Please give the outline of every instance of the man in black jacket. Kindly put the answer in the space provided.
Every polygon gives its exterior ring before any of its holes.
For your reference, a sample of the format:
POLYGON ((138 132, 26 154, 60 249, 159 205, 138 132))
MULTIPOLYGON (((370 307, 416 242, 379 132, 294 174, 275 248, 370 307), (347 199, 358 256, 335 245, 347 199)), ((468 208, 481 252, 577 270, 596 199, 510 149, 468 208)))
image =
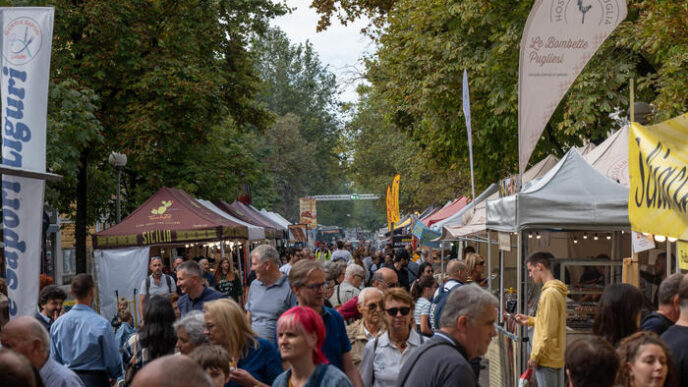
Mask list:
POLYGON ((496 333, 494 325, 497 320, 498 300, 487 291, 475 284, 462 286, 450 294, 440 318, 440 330, 429 340, 414 352, 403 364, 397 382, 398 387, 408 386, 421 387, 458 386, 467 387, 478 386, 478 382, 469 361, 486 353, 489 344, 496 333))
POLYGON ((663 333, 679 319, 680 311, 678 296, 679 286, 684 274, 679 273, 675 273, 662 281, 657 292, 659 305, 657 311, 652 312, 643 319, 640 326, 640 330, 651 331, 659 335, 663 333))

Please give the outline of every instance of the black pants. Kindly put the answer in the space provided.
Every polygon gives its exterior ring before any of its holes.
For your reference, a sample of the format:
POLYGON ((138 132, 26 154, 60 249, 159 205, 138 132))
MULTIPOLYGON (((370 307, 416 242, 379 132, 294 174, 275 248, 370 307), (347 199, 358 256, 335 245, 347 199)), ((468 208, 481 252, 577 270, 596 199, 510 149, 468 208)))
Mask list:
POLYGON ((104 370, 73 370, 79 377, 82 381, 86 387, 111 387, 108 376, 104 370))

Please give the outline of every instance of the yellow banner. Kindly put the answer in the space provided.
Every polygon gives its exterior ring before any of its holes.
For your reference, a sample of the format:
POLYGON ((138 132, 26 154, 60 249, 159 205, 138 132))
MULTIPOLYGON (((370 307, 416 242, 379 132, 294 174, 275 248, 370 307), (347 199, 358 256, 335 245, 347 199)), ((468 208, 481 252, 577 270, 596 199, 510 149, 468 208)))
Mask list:
MULTIPOLYGON (((388 225, 394 223, 392 219, 393 219, 392 215, 393 207, 393 200, 391 192, 391 186, 389 185, 387 186, 386 197, 386 203, 387 221, 388 225)), ((390 232, 391 230, 391 225, 390 227, 390 232)))
POLYGON ((396 174, 393 179, 391 191, 393 200, 392 215, 392 221, 396 223, 400 221, 399 206, 399 193, 400 175, 396 174))
POLYGON ((677 250, 679 262, 679 268, 684 270, 688 270, 688 242, 679 240, 677 243, 677 250))
POLYGON ((688 240, 688 113, 673 119, 654 125, 645 127, 635 122, 631 123, 629 146, 629 164, 630 186, 628 208, 632 229, 636 231, 688 240))

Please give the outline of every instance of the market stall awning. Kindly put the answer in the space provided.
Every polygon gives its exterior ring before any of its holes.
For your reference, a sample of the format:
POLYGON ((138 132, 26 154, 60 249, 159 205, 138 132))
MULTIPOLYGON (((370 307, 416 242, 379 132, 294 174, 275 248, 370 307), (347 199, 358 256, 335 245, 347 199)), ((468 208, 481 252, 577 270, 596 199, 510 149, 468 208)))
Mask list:
MULTIPOLYGON (((467 205, 466 208, 475 205, 475 210, 463 211, 461 218, 457 218, 454 222, 449 222, 444 225, 442 232, 441 240, 456 240, 462 237, 482 232, 486 230, 486 210, 487 200, 494 200, 499 198, 499 192, 493 191, 491 193, 489 188, 479 196, 474 203, 467 205)), ((523 175, 522 179, 524 184, 541 177, 545 175, 560 160, 555 156, 549 155, 530 168, 523 175)))
POLYGON ((514 232, 529 228, 621 230, 630 228, 627 206, 628 189, 603 175, 585 161, 576 149, 571 149, 556 166, 541 178, 524 185, 523 190, 517 194, 495 200, 487 200, 487 228, 499 231, 514 232))
POLYGON ((234 217, 227 212, 223 211, 211 202, 206 200, 201 199, 197 199, 201 204, 215 213, 231 221, 244 226, 248 228, 248 239, 252 241, 265 239, 265 230, 263 227, 257 226, 234 217))
POLYGON ((260 219, 255 217, 251 212, 243 210, 238 210, 233 206, 222 200, 212 202, 218 207, 218 208, 239 219, 250 224, 264 228, 265 237, 268 239, 277 239, 277 230, 270 225, 260 219))
POLYGON ((467 205, 470 199, 464 196, 455 200, 440 210, 428 217, 423 220, 423 223, 429 227, 433 227, 433 224, 437 223, 453 215, 467 205))
POLYGON ((476 205, 482 202, 495 193, 498 192, 499 188, 498 184, 493 183, 480 194, 476 198, 454 214, 441 221, 434 224, 431 229, 441 233, 442 228, 446 225, 450 225, 457 226, 465 223, 462 220, 465 213, 472 212, 476 205))
POLYGON ((583 157, 585 160, 601 173, 611 179, 626 187, 630 187, 629 174, 629 127, 626 125, 610 136, 593 150, 583 157))
POLYGON ((246 226, 231 221, 216 214, 205 207, 185 192, 178 189, 163 187, 146 201, 138 208, 118 224, 92 236, 95 249, 118 248, 132 246, 139 246, 190 243, 235 238, 245 240, 248 236, 248 230, 246 226))

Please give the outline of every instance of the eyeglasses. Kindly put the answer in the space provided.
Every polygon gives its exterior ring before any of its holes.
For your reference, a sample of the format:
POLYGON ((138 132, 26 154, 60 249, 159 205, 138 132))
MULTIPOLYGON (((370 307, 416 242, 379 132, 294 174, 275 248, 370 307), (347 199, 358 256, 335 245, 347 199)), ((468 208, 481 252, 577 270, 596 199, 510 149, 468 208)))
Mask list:
POLYGON ((385 282, 385 284, 387 287, 388 288, 393 288, 398 286, 398 282, 393 283, 391 282, 385 282))
POLYGON ((377 309, 378 305, 377 303, 371 303, 367 305, 366 306, 369 311, 373 311, 377 309))
POLYGON ((364 277, 362 275, 358 274, 354 274, 354 277, 358 277, 362 279, 364 279, 364 277))
POLYGON ((321 282, 323 283, 319 283, 308 285, 302 285, 307 288, 308 288, 313 291, 323 290, 325 288, 327 284, 326 282, 321 282))
POLYGON ((410 307, 402 307, 400 308, 392 308, 386 309, 387 314, 392 317, 398 316, 396 315, 400 312, 402 316, 407 316, 410 312, 410 307))

